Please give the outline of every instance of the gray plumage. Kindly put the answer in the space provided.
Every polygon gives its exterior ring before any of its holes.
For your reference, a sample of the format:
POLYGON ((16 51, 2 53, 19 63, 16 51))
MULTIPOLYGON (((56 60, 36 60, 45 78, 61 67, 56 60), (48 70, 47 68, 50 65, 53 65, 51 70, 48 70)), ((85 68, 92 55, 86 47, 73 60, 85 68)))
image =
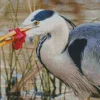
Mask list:
MULTIPOLYGON (((100 82, 100 57, 100 24, 93 23, 85 24, 80 25, 75 28, 70 33, 68 27, 68 26, 66 23, 66 18, 53 11, 49 10, 37 10, 31 14, 24 22, 23 25, 26 26, 34 25, 35 27, 27 32, 27 36, 42 35, 46 35, 42 38, 41 38, 39 43, 37 47, 37 55, 40 61, 47 70, 48 70, 55 76, 61 80, 74 91, 77 95, 79 97, 83 100, 84 97, 93 96, 100 97, 100 88, 99 90, 100 82), (36 22, 34 21, 39 21, 39 23, 38 25, 34 24, 36 22)), ((73 26, 75 25, 73 24, 69 23, 73 26)), ((72 22, 70 21, 68 20, 68 22, 72 22)))
MULTIPOLYGON (((82 55, 81 58, 81 69, 83 73, 83 77, 84 75, 88 80, 89 84, 96 88, 98 92, 98 96, 100 96, 100 89, 99 91, 100 87, 99 89, 100 83, 100 24, 98 23, 87 23, 89 24, 84 24, 80 25, 70 32, 69 41, 69 47, 75 40, 80 39, 80 40, 84 39, 87 40, 86 46, 85 47, 82 53, 80 54, 82 55)), ((73 50, 74 53, 78 52, 76 50, 76 52, 73 50)), ((81 48, 79 47, 78 47, 79 49, 81 48)), ((83 45, 82 43, 81 45, 83 45)), ((87 86, 86 88, 88 88, 87 86)))
POLYGON ((87 43, 85 47, 82 55, 81 66, 83 73, 84 74, 88 74, 90 78, 91 78, 96 81, 93 82, 98 83, 98 87, 100 84, 100 24, 92 23, 88 23, 90 24, 83 24, 79 26, 72 31, 70 33, 69 45, 77 39, 86 39, 87 41, 87 43), (91 76, 91 72, 92 74, 94 76, 91 76))

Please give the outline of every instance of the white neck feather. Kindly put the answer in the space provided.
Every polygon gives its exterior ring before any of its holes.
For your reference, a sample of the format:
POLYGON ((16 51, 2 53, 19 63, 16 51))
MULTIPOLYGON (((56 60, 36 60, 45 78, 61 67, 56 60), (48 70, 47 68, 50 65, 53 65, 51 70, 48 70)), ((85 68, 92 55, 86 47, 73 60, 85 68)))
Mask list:
POLYGON ((64 49, 68 42, 69 32, 68 26, 67 25, 64 19, 61 19, 61 23, 59 25, 55 26, 55 30, 54 28, 53 31, 49 34, 51 34, 51 38, 46 40, 43 44, 43 45, 40 52, 41 54, 42 59, 44 59, 44 61, 47 61, 47 59, 51 59, 59 55, 60 53, 61 55, 61 53, 64 49))
POLYGON ((59 53, 61 53, 63 49, 64 49, 68 42, 69 32, 68 26, 67 25, 65 21, 64 23, 59 25, 59 27, 55 28, 55 30, 51 33, 52 39, 51 38, 52 44, 49 45, 54 45, 54 49, 57 50, 54 52, 59 53))

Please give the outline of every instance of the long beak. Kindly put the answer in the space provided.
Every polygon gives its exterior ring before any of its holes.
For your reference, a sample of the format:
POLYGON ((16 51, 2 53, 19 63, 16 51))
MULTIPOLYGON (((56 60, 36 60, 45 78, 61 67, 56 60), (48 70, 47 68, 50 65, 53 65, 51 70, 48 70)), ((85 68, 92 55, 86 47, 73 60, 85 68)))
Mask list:
MULTIPOLYGON (((10 43, 14 41, 14 36, 16 33, 14 30, 10 32, 9 32, 5 35, 1 37, 0 38, 0 47, 1 47, 10 43)), ((31 29, 32 28, 19 28, 20 30, 25 32, 31 29)))

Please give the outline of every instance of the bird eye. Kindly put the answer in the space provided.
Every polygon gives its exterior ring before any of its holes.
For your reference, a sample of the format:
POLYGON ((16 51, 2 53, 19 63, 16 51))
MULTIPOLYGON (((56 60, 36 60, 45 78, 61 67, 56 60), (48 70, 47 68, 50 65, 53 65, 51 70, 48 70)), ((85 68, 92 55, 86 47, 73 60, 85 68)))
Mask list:
POLYGON ((41 22, 37 21, 36 21, 35 20, 34 25, 37 25, 41 22))

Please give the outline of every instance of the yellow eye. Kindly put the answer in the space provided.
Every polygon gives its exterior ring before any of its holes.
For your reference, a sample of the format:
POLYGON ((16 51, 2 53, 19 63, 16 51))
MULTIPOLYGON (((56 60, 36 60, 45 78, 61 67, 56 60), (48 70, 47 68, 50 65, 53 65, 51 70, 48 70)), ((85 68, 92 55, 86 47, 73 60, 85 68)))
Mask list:
POLYGON ((34 25, 37 25, 41 22, 37 21, 36 21, 35 20, 34 25))

